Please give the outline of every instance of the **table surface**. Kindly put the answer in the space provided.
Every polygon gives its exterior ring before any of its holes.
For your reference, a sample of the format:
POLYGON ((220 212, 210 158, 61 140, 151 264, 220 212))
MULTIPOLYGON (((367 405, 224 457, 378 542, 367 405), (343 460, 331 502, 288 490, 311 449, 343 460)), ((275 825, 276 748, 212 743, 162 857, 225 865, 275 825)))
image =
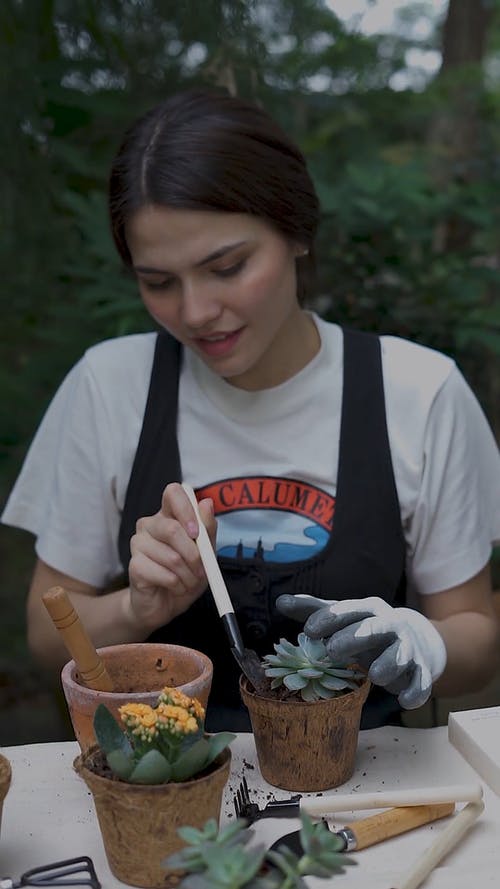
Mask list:
MULTIPOLYGON (((11 762, 13 775, 11 787, 4 804, 0 838, 0 877, 19 878, 25 870, 61 859, 87 855, 92 858, 103 889, 119 889, 124 886, 109 872, 91 796, 84 783, 73 770, 72 763, 79 750, 75 742, 24 745, 3 748, 2 752, 11 762)), ((342 787, 327 793, 376 791, 452 784, 479 781, 477 775, 448 741, 446 728, 420 729, 386 727, 361 732, 354 774, 342 787)), ((500 868, 500 799, 484 784, 485 811, 467 834, 422 884, 422 889, 472 889, 476 884, 483 889, 498 889, 500 868)), ((358 863, 327 881, 311 877, 306 879, 311 889, 333 886, 337 889, 388 889, 409 870, 450 820, 443 819, 350 855, 358 863)), ((259 772, 252 734, 239 734, 232 746, 232 767, 224 798, 222 822, 234 818, 233 798, 242 776, 246 777, 252 798, 262 806, 271 799, 284 799, 290 795, 266 783, 259 772)), ((271 843, 280 836, 299 827, 298 819, 263 819, 254 825, 252 842, 271 843)), ((374 812, 346 812, 334 817, 338 826, 374 812)))

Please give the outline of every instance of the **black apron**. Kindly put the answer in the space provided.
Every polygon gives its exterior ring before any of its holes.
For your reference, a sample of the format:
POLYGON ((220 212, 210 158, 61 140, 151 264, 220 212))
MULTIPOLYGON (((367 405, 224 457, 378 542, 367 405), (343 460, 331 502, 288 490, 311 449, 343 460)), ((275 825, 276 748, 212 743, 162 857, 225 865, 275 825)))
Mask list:
MULTIPOLYGON (((405 545, 387 431, 380 345, 377 336, 344 328, 343 388, 337 487, 333 526, 329 541, 318 555, 302 562, 271 563, 259 558, 218 558, 238 619, 244 644, 262 655, 273 652, 273 643, 283 636, 294 642, 302 626, 281 616, 275 607, 276 598, 283 593, 308 593, 322 598, 339 599, 379 596, 394 606, 405 604, 405 545)), ((158 512, 164 487, 170 482, 183 480, 176 431, 179 375, 182 351, 177 341, 164 331, 158 334, 143 425, 127 491, 119 535, 119 554, 126 572, 130 558, 130 542, 138 518, 158 512)), ((214 663, 214 675, 206 722, 207 730, 251 730, 247 712, 240 700, 238 685, 239 669, 234 660, 209 589, 186 612, 152 634, 148 639, 186 645, 206 652, 214 663)), ((363 709, 362 728, 399 723, 400 708, 396 698, 379 688, 373 688, 363 709)))

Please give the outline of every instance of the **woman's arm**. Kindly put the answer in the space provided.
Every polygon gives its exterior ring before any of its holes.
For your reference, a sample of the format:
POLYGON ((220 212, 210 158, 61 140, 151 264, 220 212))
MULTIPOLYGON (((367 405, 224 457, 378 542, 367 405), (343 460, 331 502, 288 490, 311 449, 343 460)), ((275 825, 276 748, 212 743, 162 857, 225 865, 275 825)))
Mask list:
POLYGON ((62 586, 69 592, 72 602, 85 628, 96 647, 129 642, 142 641, 147 635, 131 617, 129 603, 129 589, 127 588, 101 595, 98 589, 65 574, 51 567, 41 560, 37 560, 32 579, 27 602, 27 633, 29 647, 38 662, 46 668, 58 670, 71 658, 42 601, 42 594, 54 586, 62 586))
POLYGON ((500 667, 500 627, 493 603, 489 565, 486 565, 478 574, 456 587, 431 595, 419 596, 419 607, 424 615, 431 620, 445 642, 447 653, 447 664, 443 673, 434 685, 434 694, 441 696, 452 696, 477 691, 486 685, 500 667))
MULTIPOLYGON (((68 655, 43 603, 42 594, 53 586, 60 585, 67 590, 85 628, 96 647, 144 640, 154 631, 188 609, 206 588, 207 580, 195 541, 198 531, 197 518, 186 494, 180 485, 176 483, 167 486, 163 494, 161 510, 153 516, 141 518, 137 524, 136 533, 131 540, 131 559, 129 565, 129 586, 112 592, 107 592, 65 574, 40 560, 36 564, 27 601, 28 643, 35 657, 46 667, 58 670, 68 659, 68 655)), ((201 515, 211 538, 215 542, 216 526, 211 500, 202 500, 199 505, 201 515)))

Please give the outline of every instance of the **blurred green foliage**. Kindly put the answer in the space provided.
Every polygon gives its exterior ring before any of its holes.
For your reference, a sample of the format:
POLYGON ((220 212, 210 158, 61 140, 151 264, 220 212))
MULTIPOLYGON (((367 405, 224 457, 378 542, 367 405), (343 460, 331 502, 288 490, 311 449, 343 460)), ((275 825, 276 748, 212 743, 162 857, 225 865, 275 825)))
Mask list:
POLYGON ((120 268, 108 230, 105 189, 109 163, 128 122, 167 94, 194 84, 218 84, 262 103, 298 141, 307 156, 321 199, 324 214, 319 239, 318 310, 340 322, 410 337, 452 353, 469 376, 497 433, 500 429, 498 367, 500 351, 499 244, 500 221, 497 196, 500 183, 498 87, 499 16, 497 0, 489 1, 488 39, 481 64, 462 66, 418 89, 392 89, 393 78, 404 70, 407 50, 440 48, 442 21, 435 22, 426 39, 413 37, 412 24, 430 14, 433 3, 406 3, 398 34, 368 36, 347 29, 322 0, 57 0, 5 0, 0 6, 0 73, 2 117, 0 219, 1 304, 0 431, 0 498, 7 494, 43 409, 65 372, 89 344, 106 337, 151 328, 131 278, 120 268), (453 109, 457 94, 469 101, 474 142, 468 157, 456 154, 454 139, 436 139, 436 124, 453 109))
MULTIPOLYGON (((120 267, 108 229, 106 191, 108 169, 116 147, 131 120, 170 93, 192 85, 218 85, 262 103, 300 144, 308 159, 322 203, 316 308, 327 317, 363 328, 406 336, 452 353, 469 378, 495 430, 500 436, 500 251, 499 0, 450 0, 444 20, 418 28, 436 9, 430 0, 405 3, 397 33, 370 36, 347 28, 321 0, 99 0, 2 0, 0 7, 0 103, 2 119, 0 146, 0 314, 0 503, 6 498, 42 412, 63 376, 88 345, 102 339, 152 326, 139 300, 134 282, 120 267), (443 48, 445 63, 437 76, 403 88, 409 52, 443 48)), ((29 535, 3 528, 0 533, 1 601, 0 646, 7 667, 0 667, 0 703, 36 693, 39 670, 30 668, 23 630, 24 593, 29 581, 33 545, 29 535)), ((10 743, 44 739, 42 725, 32 726, 10 735, 10 743)))

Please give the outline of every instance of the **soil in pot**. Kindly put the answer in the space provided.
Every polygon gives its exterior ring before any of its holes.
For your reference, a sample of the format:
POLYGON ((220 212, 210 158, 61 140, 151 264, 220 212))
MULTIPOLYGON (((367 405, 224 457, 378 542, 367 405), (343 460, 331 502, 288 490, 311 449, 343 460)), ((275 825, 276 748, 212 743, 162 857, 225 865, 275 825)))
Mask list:
POLYGON ((177 833, 178 827, 188 825, 201 829, 210 817, 219 821, 224 788, 229 776, 231 757, 230 749, 225 749, 205 771, 184 782, 171 782, 161 785, 149 785, 129 784, 110 774, 102 753, 96 746, 74 759, 74 768, 84 780, 92 794, 108 863, 113 875, 126 884, 153 889, 163 889, 178 885, 182 876, 179 872, 167 868, 162 862, 185 845, 177 833))
POLYGON ((270 689, 268 698, 257 694, 245 676, 240 677, 240 690, 243 700, 249 711, 259 764, 262 775, 267 782, 283 789, 300 792, 322 791, 336 787, 348 780, 354 770, 362 708, 368 694, 370 683, 366 678, 356 690, 346 692, 332 699, 307 702, 284 691, 270 689))

